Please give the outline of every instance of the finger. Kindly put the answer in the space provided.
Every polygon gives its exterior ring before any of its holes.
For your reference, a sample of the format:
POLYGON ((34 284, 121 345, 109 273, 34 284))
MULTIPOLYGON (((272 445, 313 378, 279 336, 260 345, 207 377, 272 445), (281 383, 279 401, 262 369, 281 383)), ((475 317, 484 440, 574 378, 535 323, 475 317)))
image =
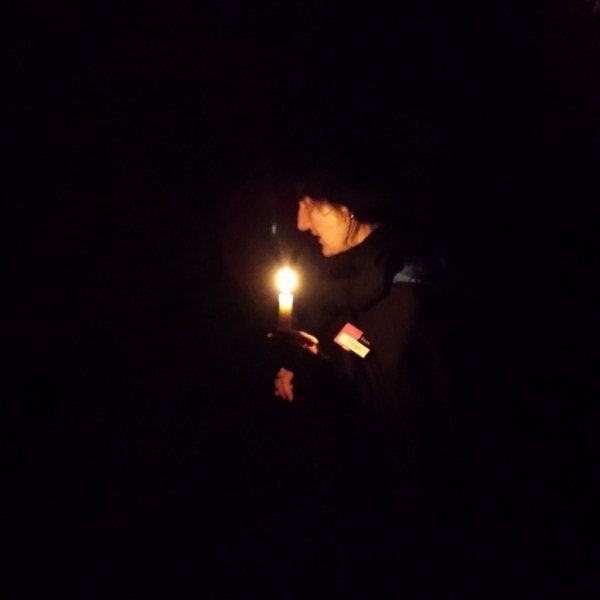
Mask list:
POLYGON ((292 400, 293 402, 293 393, 289 390, 283 388, 283 386, 279 386, 275 388, 274 394, 275 396, 291 402, 292 400))
POLYGON ((274 380, 274 392, 275 396, 281 397, 282 395, 281 385, 282 377, 284 377, 284 369, 280 368, 274 380))
POLYGON ((275 380, 274 385, 274 395, 278 397, 283 397, 283 391, 281 385, 281 378, 280 380, 279 378, 275 380))
POLYGON ((319 345, 308 343, 303 343, 303 348, 307 350, 314 355, 317 355, 319 351, 318 346, 319 345))
POLYGON ((310 344, 313 345, 318 345, 319 341, 316 337, 303 331, 298 332, 305 342, 310 344))
POLYGON ((310 352, 315 355, 318 354, 319 350, 318 346, 319 342, 318 338, 300 330, 298 333, 300 341, 302 342, 302 347, 310 352))
POLYGON ((292 380, 294 376, 294 373, 284 368, 280 368, 274 382, 274 392, 275 396, 280 397, 289 401, 293 401, 293 387, 292 380))
POLYGON ((286 396, 286 391, 283 382, 284 380, 281 378, 279 378, 275 380, 274 391, 274 395, 276 396, 284 399, 288 399, 286 396))
POLYGON ((286 378, 281 380, 281 388, 282 394, 285 399, 289 401, 293 401, 294 396, 293 395, 293 385, 291 382, 291 378, 286 378))

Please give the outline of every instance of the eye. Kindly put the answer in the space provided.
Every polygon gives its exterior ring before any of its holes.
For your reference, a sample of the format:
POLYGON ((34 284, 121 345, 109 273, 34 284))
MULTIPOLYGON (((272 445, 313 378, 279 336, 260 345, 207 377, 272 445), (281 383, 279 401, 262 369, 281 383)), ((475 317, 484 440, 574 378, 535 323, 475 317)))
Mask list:
POLYGON ((308 212, 310 212, 312 208, 312 204, 310 200, 311 199, 305 198, 301 200, 300 199, 299 203, 299 207, 303 208, 308 212))

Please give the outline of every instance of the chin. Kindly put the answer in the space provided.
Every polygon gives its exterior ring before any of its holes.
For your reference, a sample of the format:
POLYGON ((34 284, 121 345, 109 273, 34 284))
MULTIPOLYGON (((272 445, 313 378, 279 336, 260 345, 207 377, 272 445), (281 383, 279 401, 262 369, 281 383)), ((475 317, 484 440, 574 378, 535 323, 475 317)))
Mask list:
POLYGON ((321 247, 321 252, 324 257, 329 257, 334 256, 341 253, 344 250, 338 250, 327 247, 321 247))

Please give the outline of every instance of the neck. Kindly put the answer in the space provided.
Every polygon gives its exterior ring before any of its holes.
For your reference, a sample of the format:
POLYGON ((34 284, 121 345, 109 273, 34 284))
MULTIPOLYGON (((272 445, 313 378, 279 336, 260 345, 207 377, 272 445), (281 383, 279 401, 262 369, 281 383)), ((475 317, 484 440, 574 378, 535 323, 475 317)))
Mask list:
POLYGON ((354 247, 362 243, 378 226, 371 224, 360 224, 356 230, 355 234, 349 242, 349 247, 354 247))

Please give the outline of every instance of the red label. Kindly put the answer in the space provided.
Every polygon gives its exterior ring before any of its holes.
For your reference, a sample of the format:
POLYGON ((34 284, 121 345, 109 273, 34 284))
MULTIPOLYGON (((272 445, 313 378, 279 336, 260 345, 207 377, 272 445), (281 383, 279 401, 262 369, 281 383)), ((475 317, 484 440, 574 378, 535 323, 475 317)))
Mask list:
POLYGON ((349 322, 348 321, 338 333, 334 339, 335 343, 339 343, 339 337, 344 333, 356 340, 360 339, 363 333, 363 332, 349 322))
POLYGON ((346 351, 352 351, 363 359, 370 351, 368 344, 369 344, 362 336, 363 332, 351 324, 347 322, 333 340, 346 351), (365 345, 361 342, 365 342, 367 345, 365 345))

